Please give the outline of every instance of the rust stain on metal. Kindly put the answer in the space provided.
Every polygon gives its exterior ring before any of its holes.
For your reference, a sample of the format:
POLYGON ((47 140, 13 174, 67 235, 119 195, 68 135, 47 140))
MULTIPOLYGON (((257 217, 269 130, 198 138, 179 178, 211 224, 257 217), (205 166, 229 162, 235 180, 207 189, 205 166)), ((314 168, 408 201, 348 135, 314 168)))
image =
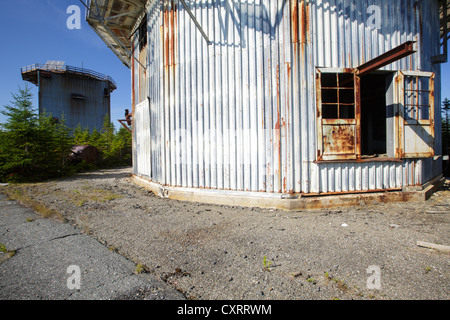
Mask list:
POLYGON ((277 83, 276 82, 277 92, 277 122, 275 125, 275 129, 279 130, 280 128, 280 74, 279 65, 277 65, 276 75, 276 79, 277 83))
MULTIPOLYGON (((287 118, 289 115, 289 111, 290 105, 289 107, 290 97, 291 73, 291 67, 290 63, 286 63, 287 81, 285 97, 286 95, 285 109, 285 113, 287 118)), ((283 128, 287 128, 287 123, 286 118, 283 118, 282 125, 283 128)))
POLYGON ((296 44, 299 40, 299 23, 298 4, 298 0, 291 0, 291 41, 296 44))
POLYGON ((303 0, 302 0, 300 4, 300 17, 301 25, 300 23, 301 30, 300 35, 301 33, 301 43, 308 43, 309 35, 310 22, 309 15, 309 2, 308 4, 304 3, 307 1, 303 0))
POLYGON ((170 48, 169 44, 170 40, 169 33, 169 12, 168 10, 164 10, 163 15, 163 32, 164 39, 163 37, 164 51, 164 66, 167 67, 170 65, 170 48))
POLYGON ((282 172, 281 145, 281 133, 280 126, 281 128, 280 121, 281 102, 280 87, 280 67, 281 66, 277 65, 276 76, 277 82, 276 87, 277 85, 277 122, 275 126, 275 133, 276 143, 275 141, 276 146, 275 151, 276 149, 276 155, 278 163, 278 167, 275 170, 275 175, 278 180, 278 189, 276 192, 280 193, 282 189, 281 184, 282 184, 281 177, 282 172))
POLYGON ((170 26, 170 42, 169 46, 170 54, 170 65, 173 66, 175 65, 176 45, 176 10, 175 5, 172 1, 172 8, 169 12, 170 26))
POLYGON ((170 3, 170 8, 165 8, 163 11, 162 42, 164 50, 164 67, 170 67, 176 65, 176 50, 177 36, 176 38, 178 28, 177 23, 177 8, 175 3, 172 0, 170 3))
POLYGON ((324 126, 324 137, 323 135, 324 147, 325 153, 330 154, 353 154, 355 151, 355 142, 356 144, 354 126, 341 125, 337 124, 338 125, 328 125, 324 126))
POLYGON ((310 4, 303 0, 291 0, 290 3, 291 28, 291 43, 308 43, 309 37, 310 23, 309 10, 310 4))
POLYGON ((287 71, 287 75, 289 80, 291 77, 291 68, 290 63, 286 63, 287 71))

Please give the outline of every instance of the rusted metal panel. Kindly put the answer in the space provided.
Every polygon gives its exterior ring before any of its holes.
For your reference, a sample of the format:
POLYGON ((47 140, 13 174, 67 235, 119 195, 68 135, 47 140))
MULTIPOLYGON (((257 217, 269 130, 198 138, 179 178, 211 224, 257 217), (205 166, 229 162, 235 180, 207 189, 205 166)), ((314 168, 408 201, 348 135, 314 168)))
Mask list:
POLYGON ((355 125, 350 125, 346 123, 344 124, 323 124, 323 143, 324 147, 322 157, 323 155, 323 159, 330 160, 334 160, 336 156, 340 159, 356 159, 356 134, 355 125))

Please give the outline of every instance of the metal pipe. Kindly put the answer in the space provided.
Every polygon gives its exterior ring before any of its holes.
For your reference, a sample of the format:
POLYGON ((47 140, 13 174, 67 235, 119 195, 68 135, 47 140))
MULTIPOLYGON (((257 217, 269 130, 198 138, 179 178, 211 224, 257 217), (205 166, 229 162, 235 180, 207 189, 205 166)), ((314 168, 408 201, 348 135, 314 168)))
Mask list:
POLYGON ((416 52, 414 49, 414 41, 409 41, 381 55, 362 65, 357 68, 359 71, 358 75, 361 76, 377 70, 396 61, 408 56, 416 52))
POLYGON ((208 37, 201 26, 184 0, 180 0, 190 17, 201 34, 206 41, 208 45, 214 44, 213 43, 208 37))

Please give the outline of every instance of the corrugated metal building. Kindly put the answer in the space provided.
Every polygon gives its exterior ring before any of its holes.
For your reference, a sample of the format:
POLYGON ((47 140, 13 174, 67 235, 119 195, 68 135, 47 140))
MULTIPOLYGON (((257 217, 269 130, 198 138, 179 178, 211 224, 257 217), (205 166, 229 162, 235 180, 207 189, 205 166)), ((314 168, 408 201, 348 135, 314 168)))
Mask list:
POLYGON ((98 0, 87 3, 87 20, 108 45, 131 70, 132 82, 134 174, 137 179, 163 196, 200 201, 294 208, 325 205, 329 199, 305 205, 313 196, 377 193, 392 194, 392 199, 406 199, 406 191, 423 189, 438 180, 442 171, 440 113, 441 80, 440 63, 446 61, 446 45, 442 54, 441 42, 446 44, 448 0, 417 1, 413 0, 301 0, 279 1, 257 0, 222 0, 188 1, 184 0, 144 1, 98 0))
POLYGON ((22 78, 38 86, 38 92, 39 114, 49 113, 55 118, 60 119, 64 118, 66 125, 70 128, 74 129, 80 124, 82 128, 87 128, 92 132, 94 129, 101 130, 106 116, 110 116, 110 97, 112 92, 118 87, 112 78, 91 70, 64 65, 63 62, 50 61, 45 64, 35 64, 22 68, 22 78))

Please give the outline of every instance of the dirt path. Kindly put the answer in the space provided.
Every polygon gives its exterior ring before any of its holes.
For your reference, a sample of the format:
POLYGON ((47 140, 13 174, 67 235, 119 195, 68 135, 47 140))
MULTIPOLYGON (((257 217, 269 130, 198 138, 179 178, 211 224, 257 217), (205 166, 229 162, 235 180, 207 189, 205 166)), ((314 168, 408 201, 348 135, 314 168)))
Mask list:
POLYGON ((417 246, 417 240, 450 246, 450 192, 447 186, 433 196, 428 202, 379 204, 374 206, 298 212, 287 212, 274 210, 197 204, 158 198, 130 181, 130 168, 81 174, 69 179, 38 184, 14 185, 2 188, 11 196, 41 208, 47 214, 55 213, 84 232, 96 238, 111 249, 144 266, 145 270, 181 291, 187 298, 196 299, 450 299, 449 254, 417 246))

